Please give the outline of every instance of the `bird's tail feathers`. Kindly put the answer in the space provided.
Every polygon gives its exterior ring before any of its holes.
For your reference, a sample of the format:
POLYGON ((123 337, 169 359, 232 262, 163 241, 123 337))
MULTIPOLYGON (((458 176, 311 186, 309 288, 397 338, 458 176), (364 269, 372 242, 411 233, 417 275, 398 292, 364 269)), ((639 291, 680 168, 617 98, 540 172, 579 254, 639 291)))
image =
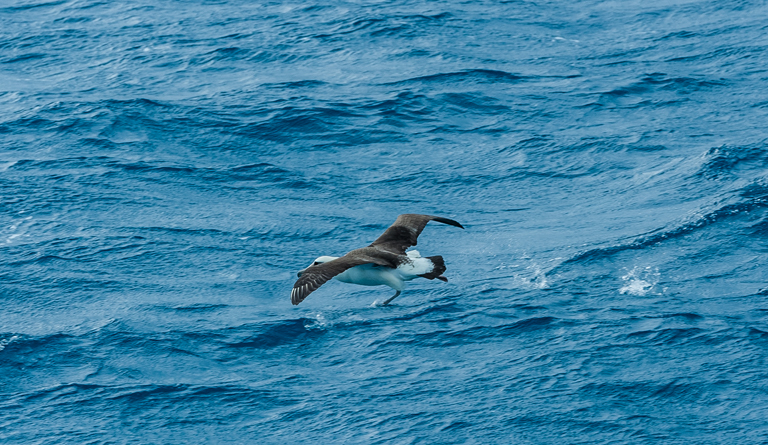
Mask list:
POLYGON ((446 267, 442 256, 433 256, 429 257, 425 257, 432 262, 433 268, 431 272, 424 274, 418 276, 420 276, 431 280, 437 278, 443 281, 447 281, 446 277, 441 277, 442 273, 446 271, 446 267))

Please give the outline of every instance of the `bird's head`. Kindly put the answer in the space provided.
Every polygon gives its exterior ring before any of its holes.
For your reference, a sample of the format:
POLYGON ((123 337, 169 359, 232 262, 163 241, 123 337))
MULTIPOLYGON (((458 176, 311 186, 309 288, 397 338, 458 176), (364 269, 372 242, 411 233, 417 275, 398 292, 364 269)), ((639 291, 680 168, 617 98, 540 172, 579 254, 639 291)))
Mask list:
MULTIPOLYGON (((321 264, 337 259, 339 257, 327 256, 321 256, 316 259, 307 268, 321 264)), ((304 269, 299 271, 297 274, 298 277, 301 277, 302 275, 306 270, 306 268, 304 269)))

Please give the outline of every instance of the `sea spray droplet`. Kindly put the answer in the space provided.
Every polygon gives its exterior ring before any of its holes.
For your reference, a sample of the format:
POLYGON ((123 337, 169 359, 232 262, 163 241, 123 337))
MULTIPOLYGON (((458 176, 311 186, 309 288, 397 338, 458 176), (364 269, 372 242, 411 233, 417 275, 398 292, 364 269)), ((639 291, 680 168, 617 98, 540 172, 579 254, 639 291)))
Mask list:
POLYGON ((627 294, 639 296, 644 296, 658 283, 660 276, 658 268, 646 267, 644 268, 636 266, 621 278, 625 283, 619 290, 621 294, 627 294))

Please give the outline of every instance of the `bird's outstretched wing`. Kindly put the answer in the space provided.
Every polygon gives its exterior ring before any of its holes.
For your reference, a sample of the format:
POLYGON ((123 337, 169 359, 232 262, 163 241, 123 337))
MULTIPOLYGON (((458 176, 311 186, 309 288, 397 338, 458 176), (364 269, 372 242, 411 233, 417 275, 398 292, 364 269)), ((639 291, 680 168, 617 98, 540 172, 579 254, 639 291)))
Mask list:
POLYGON ((400 255, 404 254, 407 248, 417 245, 417 239, 429 221, 435 221, 464 229, 462 225, 456 221, 441 217, 417 214, 401 214, 396 220, 385 232, 370 245, 370 247, 375 247, 400 255))
POLYGON ((365 253, 366 248, 362 248, 351 252, 344 256, 328 262, 311 266, 306 269, 295 283, 291 292, 291 301, 293 305, 297 305, 301 302, 311 293, 335 276, 353 267, 364 264, 375 264, 390 267, 395 267, 397 265, 380 257, 374 257, 365 253))

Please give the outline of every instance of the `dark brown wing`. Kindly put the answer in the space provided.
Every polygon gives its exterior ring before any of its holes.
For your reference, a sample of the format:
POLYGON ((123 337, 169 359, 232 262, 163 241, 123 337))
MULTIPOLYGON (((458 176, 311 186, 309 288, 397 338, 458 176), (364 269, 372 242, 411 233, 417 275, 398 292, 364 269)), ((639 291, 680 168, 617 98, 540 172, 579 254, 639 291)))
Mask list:
POLYGON ((353 267, 364 264, 377 264, 382 266, 397 267, 392 261, 387 261, 382 258, 372 256, 366 253, 367 248, 363 248, 351 252, 344 256, 328 262, 308 267, 301 276, 295 283, 291 292, 291 301, 293 305, 297 305, 307 297, 311 293, 335 276, 353 267))
POLYGON ((404 254, 407 248, 413 246, 417 245, 417 239, 429 221, 434 221, 458 227, 464 229, 461 224, 453 220, 435 216, 416 214, 401 214, 396 220, 385 232, 369 246, 375 247, 399 254, 404 254))

